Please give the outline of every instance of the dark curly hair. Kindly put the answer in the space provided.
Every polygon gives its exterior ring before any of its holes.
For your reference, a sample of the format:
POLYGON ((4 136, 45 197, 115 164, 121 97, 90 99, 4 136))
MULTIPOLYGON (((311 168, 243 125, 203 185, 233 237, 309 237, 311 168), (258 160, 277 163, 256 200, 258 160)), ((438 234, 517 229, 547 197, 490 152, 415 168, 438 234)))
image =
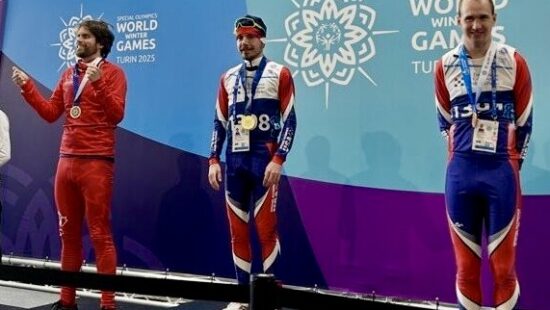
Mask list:
POLYGON ((101 56, 105 59, 110 52, 114 41, 114 33, 110 30, 109 26, 110 26, 107 22, 99 20, 86 20, 81 22, 77 28, 77 30, 83 27, 90 31, 95 38, 97 42, 103 46, 101 50, 101 56))

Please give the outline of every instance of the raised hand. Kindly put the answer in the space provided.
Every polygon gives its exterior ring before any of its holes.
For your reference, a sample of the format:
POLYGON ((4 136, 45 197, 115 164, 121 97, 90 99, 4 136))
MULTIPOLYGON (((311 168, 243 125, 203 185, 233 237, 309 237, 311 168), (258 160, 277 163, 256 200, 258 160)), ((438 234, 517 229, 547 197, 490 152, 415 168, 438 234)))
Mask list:
POLYGON ((21 87, 23 85, 29 80, 29 76, 24 72, 15 66, 13 66, 12 69, 12 81, 17 85, 21 87))
POLYGON ((85 73, 85 76, 92 82, 94 82, 100 79, 101 77, 101 71, 99 67, 97 65, 93 64, 88 64, 87 69, 85 73))

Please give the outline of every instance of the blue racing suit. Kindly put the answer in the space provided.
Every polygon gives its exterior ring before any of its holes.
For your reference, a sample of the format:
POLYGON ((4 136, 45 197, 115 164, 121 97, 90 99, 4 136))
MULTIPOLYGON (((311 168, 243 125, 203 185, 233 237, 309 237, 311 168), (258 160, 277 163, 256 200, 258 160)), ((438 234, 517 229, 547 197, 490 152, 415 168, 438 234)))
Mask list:
POLYGON ((435 90, 440 129, 448 141, 449 158, 447 170, 445 192, 448 218, 458 271, 456 283, 457 298, 461 309, 480 309, 482 302, 480 280, 482 227, 485 226, 488 237, 488 252, 494 280, 494 299, 497 309, 512 309, 517 306, 519 286, 515 271, 515 250, 521 210, 521 190, 518 170, 526 153, 532 126, 532 91, 530 75, 526 62, 522 56, 510 46, 494 43, 494 59, 471 59, 461 45, 448 52, 437 62, 435 76, 435 90), (464 72, 471 72, 471 82, 480 85, 481 92, 478 99, 473 99, 472 92, 468 92, 468 75, 464 72), (481 74, 485 62, 488 70, 481 74), (471 119, 477 114, 477 121, 471 119), (480 78, 484 73, 487 79, 480 78))
POLYGON ((238 283, 248 284, 252 258, 248 225, 252 211, 261 247, 263 268, 264 272, 271 273, 280 251, 280 245, 276 226, 277 222, 276 209, 277 185, 266 188, 262 185, 266 166, 272 161, 279 164, 284 162, 293 142, 296 129, 296 117, 294 107, 294 86, 291 73, 287 68, 262 56, 248 63, 235 66, 222 75, 219 87, 209 163, 219 163, 221 153, 225 140, 227 140, 226 154, 225 193, 227 210, 230 226, 233 255, 238 283), (245 129, 243 123, 246 116, 255 119, 254 129, 245 129), (241 143, 237 137, 244 134, 248 135, 247 143, 241 143))

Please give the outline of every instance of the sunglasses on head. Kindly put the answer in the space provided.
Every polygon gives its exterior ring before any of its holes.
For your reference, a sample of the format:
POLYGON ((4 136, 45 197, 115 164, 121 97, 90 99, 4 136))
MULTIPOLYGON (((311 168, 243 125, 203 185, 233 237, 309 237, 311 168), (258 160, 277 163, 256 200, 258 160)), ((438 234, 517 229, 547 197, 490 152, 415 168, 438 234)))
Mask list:
POLYGON ((248 17, 242 17, 244 18, 240 18, 235 21, 235 29, 237 29, 241 27, 256 27, 260 29, 265 32, 265 28, 260 25, 253 19, 248 17))

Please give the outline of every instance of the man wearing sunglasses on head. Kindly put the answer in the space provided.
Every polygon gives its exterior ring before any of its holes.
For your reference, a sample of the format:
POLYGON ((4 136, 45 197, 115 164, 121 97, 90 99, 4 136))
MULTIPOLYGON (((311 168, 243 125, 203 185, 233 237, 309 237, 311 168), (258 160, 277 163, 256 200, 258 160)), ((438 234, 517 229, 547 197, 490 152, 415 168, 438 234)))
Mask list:
MULTIPOLYGON (((294 83, 289 69, 266 58, 263 54, 267 27, 261 18, 255 16, 247 15, 236 20, 234 32, 236 36, 237 48, 244 62, 224 72, 221 78, 217 99, 209 162, 209 181, 212 188, 219 191, 222 180, 220 156, 225 140, 227 139, 226 155, 225 192, 227 212, 229 220, 233 255, 238 284, 248 284, 252 260, 248 224, 252 213, 261 247, 263 271, 267 273, 272 273, 280 251, 280 247, 277 230, 276 202, 278 186, 283 163, 292 145, 296 128, 296 118, 294 108, 294 83)), ((246 304, 230 303, 226 309, 248 309, 246 304)))

